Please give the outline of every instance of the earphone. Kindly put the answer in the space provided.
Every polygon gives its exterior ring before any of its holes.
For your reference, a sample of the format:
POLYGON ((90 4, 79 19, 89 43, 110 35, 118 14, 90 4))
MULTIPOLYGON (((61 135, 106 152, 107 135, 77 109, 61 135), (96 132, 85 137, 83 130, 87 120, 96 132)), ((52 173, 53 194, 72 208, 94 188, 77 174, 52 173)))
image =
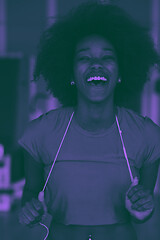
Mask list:
MULTIPOLYGON (((43 188, 41 192, 40 191, 38 195, 38 199, 41 203, 42 202, 44 209, 45 212, 47 212, 47 209, 44 200, 44 192, 46 188, 48 182, 54 166, 63 143, 67 133, 73 117, 74 116, 74 112, 73 112, 70 118, 67 126, 62 139, 56 154, 53 162, 48 175, 43 188)), ((128 169, 130 176, 130 177, 132 184, 135 180, 136 178, 136 182, 138 185, 138 179, 137 177, 133 178, 133 176, 129 162, 126 150, 124 143, 122 134, 122 130, 120 129, 119 120, 118 122, 118 118, 116 115, 116 121, 122 145, 125 158, 127 163, 128 169)), ((46 237, 43 239, 46 240, 49 234, 49 230, 47 226, 44 224, 40 222, 39 223, 40 225, 46 228, 47 232, 46 237)), ((91 238, 92 237, 88 238, 91 239, 91 238)))
MULTIPOLYGON (((46 188, 48 182, 54 166, 56 161, 61 148, 64 141, 65 137, 67 133, 73 117, 74 113, 74 111, 71 116, 67 126, 64 134, 60 144, 58 150, 56 154, 53 162, 48 175, 43 188, 41 192, 39 192, 38 196, 38 200, 42 203, 45 211, 47 212, 47 210, 44 200, 44 192, 46 188)), ((46 228, 47 232, 46 237, 43 239, 46 240, 49 234, 49 230, 47 226, 44 224, 40 222, 39 223, 40 225, 46 228)))
POLYGON ((121 140, 122 145, 124 154, 127 164, 130 176, 131 180, 132 183, 134 179, 133 176, 129 162, 126 150, 123 139, 122 134, 122 130, 120 128, 119 122, 117 116, 116 117, 116 121, 119 133, 121 140))

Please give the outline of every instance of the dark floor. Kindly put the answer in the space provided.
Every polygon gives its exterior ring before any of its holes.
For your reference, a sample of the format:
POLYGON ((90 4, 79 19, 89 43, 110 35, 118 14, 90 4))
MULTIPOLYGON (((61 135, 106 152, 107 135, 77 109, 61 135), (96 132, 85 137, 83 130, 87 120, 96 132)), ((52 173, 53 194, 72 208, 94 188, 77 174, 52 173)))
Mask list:
MULTIPOLYGON (((34 228, 29 228, 21 226, 18 222, 18 216, 17 218, 19 208, 19 204, 17 204, 17 205, 11 212, 7 213, 0 213, 0 240, 42 240, 44 239, 46 235, 46 231, 43 227, 39 226, 38 226, 34 228)), ((139 236, 138 240, 160 240, 160 198, 156 197, 156 201, 157 209, 151 219, 146 223, 142 225, 138 224, 139 232, 139 236)), ((47 219, 47 225, 51 219, 47 219)))

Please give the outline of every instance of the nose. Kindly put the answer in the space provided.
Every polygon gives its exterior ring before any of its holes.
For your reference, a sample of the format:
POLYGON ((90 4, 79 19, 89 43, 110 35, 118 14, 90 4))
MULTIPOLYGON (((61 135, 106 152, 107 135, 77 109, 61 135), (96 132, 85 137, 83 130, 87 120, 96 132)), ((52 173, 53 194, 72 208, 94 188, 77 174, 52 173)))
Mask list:
POLYGON ((94 69, 102 69, 102 65, 100 59, 99 59, 96 58, 92 60, 91 64, 91 68, 94 69))

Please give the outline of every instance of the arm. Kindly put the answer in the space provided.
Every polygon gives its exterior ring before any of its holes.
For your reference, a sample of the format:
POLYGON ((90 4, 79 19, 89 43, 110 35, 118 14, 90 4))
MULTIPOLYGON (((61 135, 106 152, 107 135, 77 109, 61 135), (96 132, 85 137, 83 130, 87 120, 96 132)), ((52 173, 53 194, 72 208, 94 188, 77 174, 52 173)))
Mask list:
POLYGON ((38 193, 42 190, 44 182, 44 176, 43 165, 34 160, 32 156, 25 150, 23 150, 24 162, 25 180, 25 184, 23 192, 22 201, 22 206, 33 198, 38 198, 38 193))
POLYGON ((151 164, 148 166, 141 168, 140 173, 140 185, 141 185, 145 188, 143 189, 149 190, 151 194, 153 194, 157 178, 159 165, 160 161, 160 157, 159 159, 152 164, 151 164))
POLYGON ((43 165, 35 161, 31 155, 27 152, 24 149, 23 154, 24 159, 25 177, 25 184, 23 192, 22 201, 22 207, 19 212, 19 221, 22 225, 33 226, 40 221, 44 211, 42 203, 38 200, 38 194, 42 189, 44 181, 43 178, 44 174, 43 165))

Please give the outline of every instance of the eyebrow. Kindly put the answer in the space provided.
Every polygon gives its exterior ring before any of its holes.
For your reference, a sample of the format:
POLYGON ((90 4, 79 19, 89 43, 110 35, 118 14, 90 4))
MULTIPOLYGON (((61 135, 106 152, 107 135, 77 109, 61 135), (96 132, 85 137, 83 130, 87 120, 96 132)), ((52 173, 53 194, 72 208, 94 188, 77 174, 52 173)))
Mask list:
MULTIPOLYGON (((77 51, 76 52, 77 54, 81 52, 89 50, 91 48, 84 48, 80 49, 77 51)), ((113 49, 111 48, 103 48, 103 50, 108 51, 112 51, 113 53, 113 49)))

